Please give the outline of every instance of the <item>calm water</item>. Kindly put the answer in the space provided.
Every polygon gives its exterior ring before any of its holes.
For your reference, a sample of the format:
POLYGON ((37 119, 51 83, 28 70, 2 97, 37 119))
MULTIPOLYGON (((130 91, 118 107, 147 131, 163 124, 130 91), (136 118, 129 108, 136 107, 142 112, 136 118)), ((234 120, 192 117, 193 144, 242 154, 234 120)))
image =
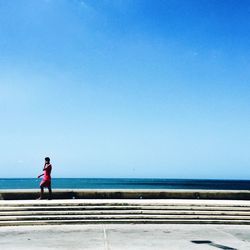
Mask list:
MULTIPOLYGON (((52 182, 52 187, 60 189, 116 189, 203 189, 236 190, 250 190, 250 181, 244 180, 208 180, 194 179, 164 179, 122 178, 58 178, 54 178, 52 182)), ((0 189, 35 189, 39 188, 39 184, 41 180, 33 178, 2 178, 0 181, 0 189)))

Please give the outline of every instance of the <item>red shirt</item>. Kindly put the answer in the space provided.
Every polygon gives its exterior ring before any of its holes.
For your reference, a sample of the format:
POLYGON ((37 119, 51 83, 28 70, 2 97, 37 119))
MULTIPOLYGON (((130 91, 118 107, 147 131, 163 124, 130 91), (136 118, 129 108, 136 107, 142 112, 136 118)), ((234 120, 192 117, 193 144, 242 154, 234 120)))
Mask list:
POLYGON ((43 180, 51 180, 51 176, 52 166, 51 164, 47 164, 49 165, 45 166, 46 168, 44 170, 44 175, 43 180))

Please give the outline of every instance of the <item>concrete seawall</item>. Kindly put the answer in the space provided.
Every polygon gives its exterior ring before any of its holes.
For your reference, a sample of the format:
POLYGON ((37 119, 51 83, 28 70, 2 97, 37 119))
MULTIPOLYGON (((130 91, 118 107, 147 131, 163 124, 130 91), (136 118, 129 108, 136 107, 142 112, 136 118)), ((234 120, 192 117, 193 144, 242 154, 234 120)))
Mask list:
MULTIPOLYGON (((158 189, 156 190, 122 189, 53 189, 53 199, 201 199, 224 200, 250 200, 250 191, 246 190, 162 190, 158 189)), ((39 195, 39 189, 20 189, 16 190, 0 190, 0 200, 31 200, 36 199, 39 195)), ((45 198, 47 198, 47 193, 45 193, 45 198)))

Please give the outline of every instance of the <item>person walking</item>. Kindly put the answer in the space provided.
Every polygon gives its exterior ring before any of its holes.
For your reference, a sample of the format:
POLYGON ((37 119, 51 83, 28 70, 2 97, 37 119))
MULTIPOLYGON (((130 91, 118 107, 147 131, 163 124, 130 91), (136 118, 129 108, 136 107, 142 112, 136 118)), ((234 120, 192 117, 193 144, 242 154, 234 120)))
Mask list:
POLYGON ((43 169, 43 174, 39 175, 38 178, 42 177, 43 175, 43 178, 40 184, 40 197, 37 199, 43 199, 44 193, 44 188, 47 187, 49 192, 49 200, 53 199, 52 198, 51 180, 51 176, 52 166, 50 162, 50 158, 48 157, 45 158, 45 163, 43 169))

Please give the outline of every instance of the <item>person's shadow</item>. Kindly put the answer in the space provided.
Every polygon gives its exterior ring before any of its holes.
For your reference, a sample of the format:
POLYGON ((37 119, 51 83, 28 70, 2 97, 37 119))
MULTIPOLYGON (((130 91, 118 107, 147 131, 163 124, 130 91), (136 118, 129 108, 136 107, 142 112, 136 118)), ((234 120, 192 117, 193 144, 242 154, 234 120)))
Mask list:
POLYGON ((206 244, 220 249, 227 250, 237 250, 236 248, 232 248, 224 245, 213 243, 212 241, 206 240, 195 240, 191 241, 192 243, 199 244, 206 244))

